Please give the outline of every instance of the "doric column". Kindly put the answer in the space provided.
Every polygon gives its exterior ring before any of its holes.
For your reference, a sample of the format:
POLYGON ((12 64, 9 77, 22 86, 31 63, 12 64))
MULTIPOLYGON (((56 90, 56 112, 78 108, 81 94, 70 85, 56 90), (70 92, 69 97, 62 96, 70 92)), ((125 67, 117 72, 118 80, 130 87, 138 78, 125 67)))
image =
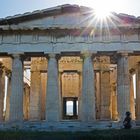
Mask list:
POLYGON ((117 120, 118 116, 117 105, 117 94, 116 87, 117 83, 116 85, 117 77, 117 71, 116 67, 112 69, 110 73, 110 77, 111 83, 110 81, 111 87, 111 111, 112 115, 111 113, 112 117, 112 120, 117 120))
POLYGON ((31 79, 30 94, 30 107, 29 116, 29 120, 41 120, 41 79, 40 64, 39 62, 41 61, 36 58, 32 58, 31 65, 31 79))
POLYGON ((81 101, 82 87, 82 71, 80 71, 79 74, 79 91, 78 104, 78 120, 82 119, 81 118, 80 116, 81 112, 80 114, 81 110, 81 101))
POLYGON ((114 83, 113 82, 111 86, 112 90, 111 93, 112 91, 112 109, 111 107, 112 111, 112 120, 117 120, 118 115, 117 108, 117 99, 116 88, 116 84, 114 83))
POLYGON ((100 119, 101 111, 101 93, 100 89, 101 91, 100 84, 100 78, 101 80, 100 75, 100 71, 96 71, 95 76, 95 85, 96 89, 95 87, 96 91, 96 119, 99 120, 100 119))
POLYGON ((5 121, 9 121, 10 107, 10 102, 11 88, 11 71, 10 70, 6 70, 6 75, 8 79, 7 80, 7 90, 6 103, 6 108, 5 117, 5 121))
POLYGON ((41 120, 45 120, 45 116, 46 104, 46 93, 47 87, 46 89, 47 81, 47 73, 41 73, 41 120))
POLYGON ((58 63, 56 58, 56 54, 49 54, 48 57, 49 55, 48 64, 48 74, 47 72, 48 76, 47 86, 46 103, 46 120, 49 122, 53 122, 57 121, 56 122, 60 120, 60 101, 59 84, 58 67, 58 63))
POLYGON ((4 80, 3 71, 3 67, 1 63, 0 64, 0 122, 4 121, 3 120, 3 114, 4 100, 4 80))
POLYGON ((22 61, 20 57, 20 55, 16 54, 14 56, 13 54, 12 69, 11 86, 10 104, 10 121, 22 121, 23 119, 23 65, 22 61))
POLYGON ((80 117, 81 121, 91 121, 95 120, 96 116, 95 109, 95 95, 94 78, 94 71, 93 67, 92 54, 91 54, 88 52, 82 54, 83 56, 83 63, 82 80, 82 92, 80 102, 81 100, 80 107, 80 117))
POLYGON ((118 112, 118 118, 121 122, 124 119, 126 111, 130 111, 130 89, 129 74, 128 59, 128 55, 127 53, 123 53, 119 55, 118 54, 117 67, 117 96, 118 94, 117 98, 118 112))
POLYGON ((137 66, 136 79, 136 120, 140 120, 140 63, 138 63, 137 66))
POLYGON ((23 108, 24 120, 28 120, 29 118, 29 109, 30 95, 30 87, 26 82, 24 85, 24 90, 23 103, 23 108))
POLYGON ((130 72, 130 109, 132 120, 135 120, 135 104, 134 93, 133 80, 133 76, 130 72))

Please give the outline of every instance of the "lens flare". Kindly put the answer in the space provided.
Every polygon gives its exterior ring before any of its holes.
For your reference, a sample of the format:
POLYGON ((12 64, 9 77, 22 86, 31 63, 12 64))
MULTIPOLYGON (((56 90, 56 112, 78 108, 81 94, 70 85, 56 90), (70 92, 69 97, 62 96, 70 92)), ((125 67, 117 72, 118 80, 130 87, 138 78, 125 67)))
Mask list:
POLYGON ((95 16, 97 19, 104 20, 110 16, 111 15, 109 10, 103 9, 96 8, 98 9, 96 9, 95 7, 94 12, 95 16))

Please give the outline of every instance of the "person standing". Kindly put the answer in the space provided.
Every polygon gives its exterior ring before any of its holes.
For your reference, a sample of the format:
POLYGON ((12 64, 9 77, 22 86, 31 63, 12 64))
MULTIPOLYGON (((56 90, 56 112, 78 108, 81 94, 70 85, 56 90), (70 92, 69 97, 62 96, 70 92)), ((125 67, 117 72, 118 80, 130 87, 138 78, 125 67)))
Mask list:
POLYGON ((123 125, 125 129, 130 129, 132 127, 131 124, 131 114, 128 110, 126 113, 126 116, 123 122, 123 125))

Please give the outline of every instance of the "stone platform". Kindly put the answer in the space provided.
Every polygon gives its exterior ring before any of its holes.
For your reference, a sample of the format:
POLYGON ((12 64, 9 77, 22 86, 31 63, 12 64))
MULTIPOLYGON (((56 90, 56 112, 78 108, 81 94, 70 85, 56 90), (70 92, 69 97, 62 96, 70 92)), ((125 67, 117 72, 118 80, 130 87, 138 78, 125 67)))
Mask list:
POLYGON ((17 130, 34 131, 91 131, 97 129, 101 130, 102 129, 117 129, 122 128, 119 122, 103 121, 87 122, 73 121, 69 121, 53 122, 48 122, 44 121, 40 122, 32 121, 33 122, 29 121, 31 122, 26 122, 18 123, 20 122, 8 123, 3 123, 0 125, 0 129, 3 130, 17 130))

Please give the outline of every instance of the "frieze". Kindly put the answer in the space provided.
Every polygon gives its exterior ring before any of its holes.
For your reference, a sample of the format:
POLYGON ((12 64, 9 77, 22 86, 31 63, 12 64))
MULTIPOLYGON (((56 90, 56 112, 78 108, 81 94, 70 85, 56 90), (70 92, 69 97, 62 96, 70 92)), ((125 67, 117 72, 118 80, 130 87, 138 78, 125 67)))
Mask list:
POLYGON ((38 42, 39 40, 39 35, 37 34, 33 34, 32 39, 33 42, 38 42))
POLYGON ((79 58, 81 57, 62 57, 59 62, 60 64, 71 63, 82 63, 82 59, 79 58))
POLYGON ((29 43, 83 43, 88 43, 90 44, 98 42, 108 43, 111 42, 132 42, 140 41, 139 36, 138 34, 128 35, 120 34, 122 35, 97 35, 99 34, 91 35, 87 35, 81 36, 83 35, 75 36, 67 34, 65 36, 61 36, 59 37, 46 34, 43 35, 35 33, 28 33, 26 34, 23 33, 19 34, 8 34, 0 35, 0 43, 3 44, 22 43, 20 44, 29 43))
POLYGON ((21 35, 19 34, 15 34, 15 42, 20 43, 21 41, 21 35))
POLYGON ((98 57, 99 56, 95 57, 93 63, 94 61, 94 65, 95 69, 98 69, 102 71, 110 71, 110 57, 106 56, 98 57))
POLYGON ((8 44, 9 43, 16 43, 15 39, 15 35, 13 34, 14 35, 3 34, 2 37, 2 43, 8 44))
POLYGON ((34 65, 40 65, 38 64, 42 65, 40 64, 46 64, 47 63, 47 59, 44 57, 36 57, 38 58, 33 58, 31 59, 31 63, 34 65))
POLYGON ((110 64, 110 57, 106 56, 101 56, 103 57, 96 56, 94 59, 94 63, 109 64, 110 64))

